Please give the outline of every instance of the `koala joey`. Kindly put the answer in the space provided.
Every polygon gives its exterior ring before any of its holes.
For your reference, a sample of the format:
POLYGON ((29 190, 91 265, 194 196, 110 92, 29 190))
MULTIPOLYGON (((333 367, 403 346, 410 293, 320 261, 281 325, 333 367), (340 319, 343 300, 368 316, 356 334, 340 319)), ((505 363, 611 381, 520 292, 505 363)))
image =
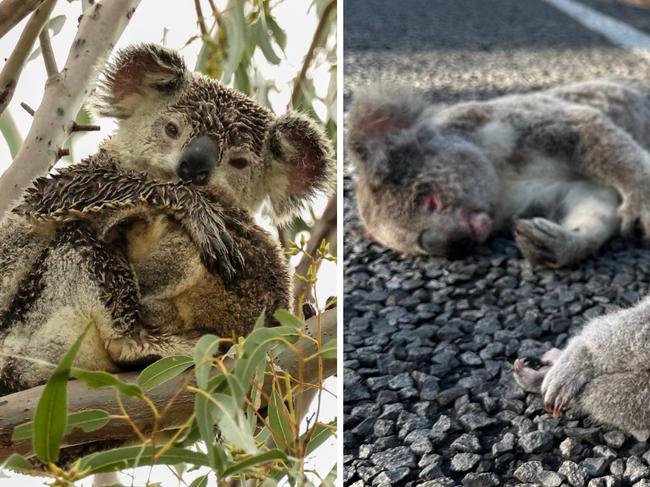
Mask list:
POLYGON ((546 410, 558 416, 567 408, 571 408, 600 422, 620 429, 635 436, 640 441, 646 441, 650 435, 650 412, 648 405, 650 398, 650 372, 647 366, 650 360, 650 352, 647 345, 650 341, 650 296, 634 307, 621 310, 595 318, 588 322, 578 335, 570 339, 564 350, 552 349, 541 357, 542 367, 536 370, 530 364, 528 359, 520 358, 514 362, 513 371, 518 384, 529 392, 541 392, 546 410))
POLYGON ((259 314, 291 306, 290 282, 286 261, 271 236, 255 225, 250 215, 267 199, 277 222, 289 217, 317 192, 331 187, 333 170, 329 144, 315 125, 303 116, 291 113, 277 117, 242 94, 204 76, 186 71, 182 58, 175 52, 155 45, 139 45, 120 52, 105 73, 97 93, 98 112, 117 119, 117 129, 96 154, 49 177, 38 179, 0 224, 0 369, 0 392, 12 392, 45 382, 51 370, 31 363, 29 357, 56 363, 89 322, 92 326, 76 359, 79 367, 114 371, 143 365, 167 354, 190 353, 198 336, 207 332, 226 337, 247 335, 259 314))
POLYGON ((640 230, 646 239, 650 237, 650 85, 646 82, 599 80, 579 83, 530 94, 505 96, 487 101, 472 101, 444 107, 431 105, 407 92, 372 90, 355 94, 348 119, 348 144, 358 171, 357 198, 360 216, 369 236, 382 244, 407 254, 462 255, 497 231, 512 229, 520 251, 529 262, 554 267, 571 265, 595 251, 618 231, 628 235, 640 230))

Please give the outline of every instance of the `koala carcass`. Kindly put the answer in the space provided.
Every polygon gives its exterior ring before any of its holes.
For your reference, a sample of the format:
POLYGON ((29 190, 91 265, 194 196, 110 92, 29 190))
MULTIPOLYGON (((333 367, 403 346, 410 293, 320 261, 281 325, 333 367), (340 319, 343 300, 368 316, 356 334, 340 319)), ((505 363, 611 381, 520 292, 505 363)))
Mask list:
POLYGON ((168 354, 190 353, 197 338, 207 332, 226 337, 246 335, 261 312, 290 307, 291 295, 287 264, 276 242, 254 223, 250 215, 268 198, 276 220, 288 217, 317 191, 331 186, 332 163, 328 144, 315 124, 295 113, 277 118, 244 95, 187 69, 176 52, 153 45, 139 45, 120 52, 105 74, 99 95, 100 112, 118 119, 117 132, 104 143, 97 154, 56 174, 36 181, 0 225, 0 352, 0 391, 6 393, 44 383, 52 370, 35 365, 22 356, 56 363, 89 322, 93 325, 78 355, 76 366, 110 371, 138 367, 168 354))
POLYGON ((355 94, 349 117, 348 143, 358 170, 357 198, 360 217, 370 237, 382 244, 407 254, 462 255, 497 231, 513 229, 518 248, 529 262, 555 267, 571 265, 597 250, 603 243, 618 232, 628 235, 640 229, 646 239, 650 237, 650 89, 648 82, 599 80, 579 83, 530 94, 505 96, 487 101, 474 101, 443 107, 431 105, 409 92, 372 90, 355 94))
POLYGON ((530 366, 528 359, 521 358, 514 361, 513 370, 517 382, 527 391, 541 393, 546 410, 559 416, 563 410, 568 408, 587 415, 601 423, 616 427, 635 436, 640 441, 646 441, 650 435, 650 371, 648 367, 650 360, 650 295, 636 306, 594 318, 587 323, 579 334, 570 339, 564 350, 552 349, 541 357, 542 367, 536 370, 530 366))

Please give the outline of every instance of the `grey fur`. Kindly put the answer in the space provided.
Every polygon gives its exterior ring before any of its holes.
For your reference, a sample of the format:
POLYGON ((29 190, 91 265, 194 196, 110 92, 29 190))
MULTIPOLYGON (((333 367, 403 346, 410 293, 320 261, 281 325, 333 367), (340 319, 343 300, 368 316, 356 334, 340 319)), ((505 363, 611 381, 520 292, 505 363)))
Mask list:
POLYGON ((580 83, 531 94, 506 96, 483 102, 468 102, 446 107, 432 106, 409 92, 373 89, 355 95, 349 118, 347 143, 358 171, 357 197, 360 215, 370 237, 387 246, 407 254, 429 253, 443 255, 467 250, 497 231, 513 230, 519 249, 529 261, 555 267, 571 265, 593 252, 615 233, 632 234, 638 226, 646 238, 650 238, 650 121, 650 86, 644 82, 600 80, 580 83))
POLYGON ((565 408, 572 408, 590 416, 599 422, 613 426, 632 434, 642 442, 650 436, 650 372, 647 367, 650 360, 650 352, 647 345, 650 341, 650 296, 643 301, 634 307, 595 318, 586 324, 580 333, 571 339, 563 351, 552 349, 542 360, 547 366, 537 370, 529 367, 525 359, 518 359, 513 366, 514 374, 519 384, 528 391, 541 393, 547 410, 559 416, 565 408))
POLYGON ((227 338, 248 334, 260 312, 290 307, 291 295, 287 264, 276 242, 253 222, 247 211, 255 211, 266 197, 279 218, 291 215, 317 191, 331 187, 333 170, 329 144, 314 123, 295 113, 276 118, 250 99, 203 76, 187 71, 178 53, 154 45, 140 45, 122 50, 105 74, 96 102, 100 113, 118 118, 118 129, 97 154, 50 177, 39 179, 0 225, 0 373, 0 393, 18 390, 44 382, 51 370, 34 364, 24 357, 56 363, 89 322, 93 325, 78 355, 76 366, 111 371, 140 366, 167 354, 190 353, 198 336, 207 331, 227 338), (176 174, 180 156, 187 145, 201 137, 211 137, 221 150, 219 164, 203 188, 180 183, 176 174), (179 127, 179 138, 167 137, 163 129, 170 119, 179 127), (245 168, 228 164, 232 157, 247 158, 245 168))

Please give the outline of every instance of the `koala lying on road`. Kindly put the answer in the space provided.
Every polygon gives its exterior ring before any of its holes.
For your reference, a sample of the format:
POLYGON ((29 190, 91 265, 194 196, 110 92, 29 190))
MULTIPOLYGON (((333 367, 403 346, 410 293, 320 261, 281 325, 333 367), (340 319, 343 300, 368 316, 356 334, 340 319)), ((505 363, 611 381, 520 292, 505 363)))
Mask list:
POLYGON ((545 366, 537 370, 529 367, 526 359, 517 359, 513 366, 515 378, 524 389, 531 392, 541 392, 546 410, 559 416, 564 408, 570 407, 590 416, 600 422, 614 426, 633 435, 640 441, 646 441, 650 435, 650 370, 648 366, 650 362, 650 296, 633 308, 622 310, 592 319, 579 334, 571 339, 564 350, 552 349, 540 359, 545 366))
POLYGON ((434 107, 415 96, 397 92, 370 91, 356 94, 349 116, 348 144, 358 169, 357 197, 360 216, 371 238, 387 246, 407 254, 461 255, 496 231, 513 228, 518 247, 528 261, 554 267, 568 266, 586 257, 619 231, 628 236, 639 227, 646 239, 650 236, 650 83, 631 81, 589 81, 531 94, 506 96, 483 102, 467 102, 445 107, 434 107))
POLYGON ((329 146, 315 124, 300 115, 288 114, 278 118, 243 95, 197 73, 189 73, 176 52, 153 45, 141 45, 121 51, 106 73, 99 92, 100 113, 118 118, 118 129, 97 154, 49 178, 40 178, 0 225, 0 365, 0 392, 6 393, 43 383, 51 371, 21 359, 20 355, 56 362, 90 321, 93 326, 77 358, 76 366, 112 371, 145 364, 165 355, 190 352, 198 336, 205 331, 225 337, 246 335, 261 312, 290 307, 291 296, 287 265, 272 237, 256 226, 247 211, 255 211, 267 198, 277 221, 290 216, 315 193, 331 186, 332 163, 329 146))

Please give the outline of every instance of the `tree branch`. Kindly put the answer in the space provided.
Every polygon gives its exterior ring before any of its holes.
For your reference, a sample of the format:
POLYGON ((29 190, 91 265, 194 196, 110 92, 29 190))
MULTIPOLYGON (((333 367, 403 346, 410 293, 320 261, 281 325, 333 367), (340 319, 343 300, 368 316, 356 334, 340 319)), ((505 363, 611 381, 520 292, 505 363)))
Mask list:
POLYGON ((19 78, 23 68, 29 56, 40 33, 45 27, 51 12, 56 4, 56 0, 46 0, 34 13, 27 23, 12 53, 0 73, 0 114, 4 111, 8 105, 14 93, 19 78))
POLYGON ((57 153, 69 134, 75 117, 96 81, 99 70, 109 55, 141 0, 111 0, 96 3, 84 13, 64 67, 61 73, 49 79, 46 85, 43 100, 34 117, 34 121, 22 147, 12 164, 0 178, 0 216, 17 200, 26 186, 37 177, 45 175, 56 160, 57 153))
POLYGON ((197 16, 197 21, 202 36, 206 36, 208 32, 207 29, 205 22, 205 19, 203 15, 202 10, 200 3, 200 0, 194 0, 195 8, 197 16))
MULTIPOLYGON (((15 426, 32 420, 38 400, 45 386, 40 386, 2 397, 0 401, 0 461, 5 461, 13 452, 31 456, 31 440, 11 441, 11 435, 15 426)), ((194 370, 190 370, 146 393, 159 411, 164 410, 171 398, 175 397, 173 407, 167 407, 168 413, 159 422, 159 431, 179 428, 194 411, 194 393, 186 390, 188 378, 194 374, 194 370)), ((92 389, 86 386, 82 381, 73 380, 68 383, 68 408, 71 412, 87 409, 102 409, 112 415, 121 416, 121 411, 112 388, 92 389)), ((87 433, 75 430, 63 440, 62 447, 68 447, 109 440, 135 440, 135 434, 130 424, 120 419, 111 419, 107 425, 98 430, 87 433)), ((123 397, 122 401, 130 417, 141 431, 150 432, 155 422, 151 409, 144 401, 123 397)), ((320 327, 323 344, 336 336, 336 309, 326 310, 321 316, 320 327)), ((285 351, 275 360, 275 364, 293 375, 298 371, 298 355, 291 351, 285 351)), ((303 377, 305 382, 318 383, 319 374, 318 358, 304 362, 303 377)), ((310 357, 316 350, 316 345, 313 340, 301 337, 295 345, 302 357, 310 357)), ((323 378, 333 375, 336 371, 336 359, 323 359, 323 378)), ((316 316, 305 322, 304 332, 312 337, 318 334, 318 321, 316 316)), ((130 382, 135 382, 138 372, 120 373, 120 379, 130 382)), ((265 391, 270 392, 272 383, 272 374, 266 374, 268 380, 264 384, 265 391)))
MULTIPOLYGON (((327 240, 332 248, 336 248, 337 224, 337 202, 336 193, 330 199, 321 218, 315 224, 311 231, 311 235, 307 244, 306 252, 312 256, 315 254, 323 239, 327 240)), ((302 280, 294 277, 293 287, 294 286, 295 307, 299 306, 300 298, 304 294, 304 302, 313 302, 313 287, 309 286, 302 280)), ((313 260, 304 254, 301 260, 294 270, 294 276, 297 274, 304 276, 313 260)))
POLYGON ((54 53, 52 47, 49 32, 47 25, 44 26, 39 35, 39 40, 41 51, 45 66, 48 78, 58 74, 58 70, 54 53))
POLYGON ((291 97, 291 106, 288 108, 296 108, 301 89, 301 86, 306 77, 307 71, 315 54, 316 47, 319 45, 322 34, 326 27, 329 15, 335 10, 337 4, 337 0, 331 0, 331 2, 325 7, 309 48, 304 60, 301 70, 294 84, 291 97))
POLYGON ((45 0, 5 0, 0 3, 0 39, 10 30, 31 12, 40 6, 45 0))

